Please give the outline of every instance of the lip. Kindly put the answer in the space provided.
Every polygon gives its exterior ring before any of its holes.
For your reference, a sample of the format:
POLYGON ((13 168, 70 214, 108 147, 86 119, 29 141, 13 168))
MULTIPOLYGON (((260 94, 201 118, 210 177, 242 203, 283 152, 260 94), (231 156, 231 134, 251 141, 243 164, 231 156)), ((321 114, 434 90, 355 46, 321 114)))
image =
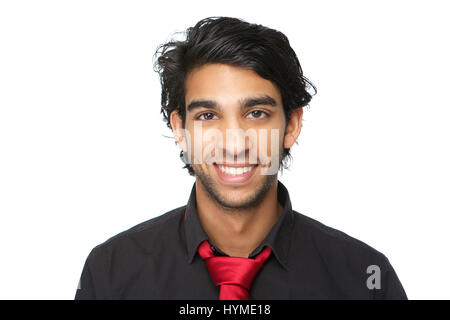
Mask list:
POLYGON ((231 176, 233 175, 228 175, 224 173, 219 169, 219 165, 215 163, 213 165, 218 175, 222 182, 230 184, 241 184, 249 180, 255 173, 258 167, 258 165, 239 165, 219 164, 222 165, 232 167, 238 167, 253 166, 252 170, 249 171, 239 175, 231 176))
POLYGON ((251 164, 247 163, 239 164, 226 163, 222 163, 218 164, 219 163, 213 163, 216 165, 220 165, 230 167, 240 168, 243 167, 249 167, 257 165, 258 164, 251 164))

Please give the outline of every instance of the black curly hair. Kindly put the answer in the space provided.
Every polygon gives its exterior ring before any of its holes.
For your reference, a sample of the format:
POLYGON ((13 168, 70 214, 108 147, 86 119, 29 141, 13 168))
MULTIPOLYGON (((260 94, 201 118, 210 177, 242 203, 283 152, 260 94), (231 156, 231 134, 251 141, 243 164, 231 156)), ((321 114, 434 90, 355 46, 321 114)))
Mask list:
MULTIPOLYGON (((303 74, 297 55, 291 47, 287 37, 279 31, 257 24, 252 24, 237 18, 227 17, 209 17, 199 21, 194 27, 188 28, 185 32, 186 38, 182 41, 172 40, 158 46, 154 56, 154 69, 159 75, 162 88, 161 101, 161 112, 168 126, 171 130, 170 115, 174 110, 178 111, 182 119, 182 126, 185 127, 186 114, 185 97, 185 80, 189 72, 195 68, 208 63, 221 63, 236 66, 255 71, 260 76, 274 83, 281 93, 283 108, 288 123, 291 113, 294 109, 306 106, 317 91, 315 87, 303 74), (307 91, 312 88, 313 94, 307 91)), ((282 159, 282 168, 288 168, 287 159, 291 158, 290 149, 284 148, 282 159)), ((195 172, 181 151, 180 156, 188 170, 190 175, 195 176, 195 172)))

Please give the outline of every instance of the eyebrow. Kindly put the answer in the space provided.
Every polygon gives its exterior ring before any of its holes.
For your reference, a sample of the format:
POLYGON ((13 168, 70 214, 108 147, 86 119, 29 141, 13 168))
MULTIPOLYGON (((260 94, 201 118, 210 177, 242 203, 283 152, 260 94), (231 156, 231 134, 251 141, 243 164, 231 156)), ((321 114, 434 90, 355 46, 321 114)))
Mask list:
MULTIPOLYGON (((263 105, 267 106, 276 107, 277 103, 275 99, 268 95, 262 95, 264 96, 250 97, 240 100, 240 108, 243 109, 249 108, 258 105, 263 105)), ((219 104, 215 100, 201 99, 199 100, 194 100, 189 103, 187 107, 187 112, 191 111, 197 108, 221 109, 219 104)))

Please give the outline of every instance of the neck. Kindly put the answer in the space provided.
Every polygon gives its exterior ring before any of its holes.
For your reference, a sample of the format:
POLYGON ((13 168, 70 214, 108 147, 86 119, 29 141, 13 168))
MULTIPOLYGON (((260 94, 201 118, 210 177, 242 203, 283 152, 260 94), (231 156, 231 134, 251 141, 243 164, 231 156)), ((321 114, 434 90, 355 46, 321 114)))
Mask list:
POLYGON ((239 210, 235 212, 231 212, 218 204, 209 196, 200 181, 197 179, 196 184, 197 212, 202 226, 205 231, 214 245, 222 251, 230 256, 239 257, 248 257, 253 250, 262 242, 282 213, 283 208, 279 203, 277 197, 277 179, 275 179, 272 185, 259 205, 251 208, 239 210))

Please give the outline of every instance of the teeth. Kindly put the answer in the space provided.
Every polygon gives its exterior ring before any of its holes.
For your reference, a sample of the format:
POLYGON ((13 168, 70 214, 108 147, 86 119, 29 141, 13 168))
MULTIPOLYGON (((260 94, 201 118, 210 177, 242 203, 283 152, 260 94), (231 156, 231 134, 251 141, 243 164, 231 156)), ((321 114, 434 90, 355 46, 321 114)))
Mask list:
POLYGON ((242 174, 252 170, 254 168, 252 167, 241 167, 237 168, 233 167, 228 167, 220 165, 219 168, 223 173, 230 175, 242 175, 242 174))

